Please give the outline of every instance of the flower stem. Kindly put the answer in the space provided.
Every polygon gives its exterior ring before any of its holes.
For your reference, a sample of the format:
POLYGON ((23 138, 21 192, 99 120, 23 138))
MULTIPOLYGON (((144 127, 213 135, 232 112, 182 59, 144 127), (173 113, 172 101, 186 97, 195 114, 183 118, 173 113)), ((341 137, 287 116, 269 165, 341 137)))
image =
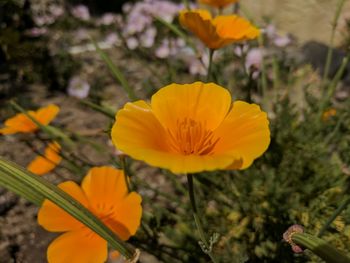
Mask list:
POLYGON ((188 188, 189 195, 193 213, 193 215, 197 230, 198 230, 200 238, 205 247, 205 251, 204 251, 210 258, 213 263, 217 263, 218 262, 213 255, 211 250, 210 245, 207 240, 198 214, 198 209, 196 203, 194 189, 193 182, 193 178, 192 174, 187 174, 188 188))
POLYGON ((125 156, 122 155, 118 158, 120 158, 121 167, 124 173, 124 176, 125 182, 129 193, 131 191, 131 187, 129 181, 129 176, 127 172, 127 168, 125 156))
POLYGON ((237 15, 239 13, 240 7, 240 3, 236 3, 235 2, 234 7, 233 13, 237 15))
POLYGON ((332 59, 333 55, 333 44, 335 36, 335 34, 338 23, 339 18, 342 10, 345 3, 345 0, 339 0, 337 4, 335 15, 332 22, 332 28, 329 46, 327 54, 326 61, 322 82, 323 85, 325 86, 328 76, 332 59))
POLYGON ((208 68, 206 81, 209 82, 211 79, 212 81, 212 68, 214 51, 216 50, 213 49, 209 49, 209 63, 208 68))
POLYGON ((349 197, 339 206, 333 214, 327 221, 320 231, 319 232, 317 236, 320 237, 322 236, 332 223, 336 218, 339 214, 340 215, 343 210, 347 208, 347 207, 350 203, 350 197, 349 197))

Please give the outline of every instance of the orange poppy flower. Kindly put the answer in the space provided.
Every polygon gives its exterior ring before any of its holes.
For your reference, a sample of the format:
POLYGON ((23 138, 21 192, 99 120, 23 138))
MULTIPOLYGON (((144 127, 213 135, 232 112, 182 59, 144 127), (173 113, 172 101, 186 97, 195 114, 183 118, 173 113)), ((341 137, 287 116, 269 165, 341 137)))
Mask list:
MULTIPOLYGON (((123 171, 105 166, 103 167, 95 167, 91 169, 83 180, 80 188, 74 181, 69 181, 59 184, 59 187, 78 201, 94 214, 122 239, 126 240, 131 236, 135 234, 140 224, 142 211, 140 195, 134 192, 128 193, 123 171)), ((65 232, 53 241, 48 247, 47 256, 49 263, 89 263, 87 262, 99 263, 106 262, 108 255, 107 243, 104 239, 50 201, 45 200, 40 209, 38 215, 38 223, 48 231, 57 232, 65 232)))
POLYGON ((264 153, 270 143, 270 134, 268 124, 267 114, 261 111, 258 105, 248 103, 241 101, 236 101, 232 104, 230 93, 224 88, 212 83, 196 82, 192 84, 171 84, 161 89, 153 95, 150 104, 142 100, 126 104, 123 109, 119 110, 116 115, 116 121, 113 126, 111 134, 113 142, 118 149, 136 159, 144 161, 151 165, 168 169, 175 173, 189 173, 222 169, 244 169, 250 166, 255 159, 264 153))
POLYGON ((199 0, 199 2, 212 6, 219 8, 222 8, 230 4, 238 2, 240 0, 199 0))
POLYGON ((43 175, 50 172, 51 171, 60 163, 62 159, 60 155, 59 154, 60 149, 61 149, 60 145, 56 142, 51 142, 46 148, 44 154, 44 156, 38 156, 27 166, 27 170, 28 170, 33 173, 39 175, 43 175))
POLYGON ((258 37, 260 33, 258 29, 245 19, 235 15, 221 15, 213 18, 209 12, 205 10, 186 10, 180 12, 179 18, 181 25, 196 35, 205 45, 211 49, 218 49, 235 42, 241 42, 241 41, 254 39, 258 37))
MULTIPOLYGON (((0 130, 0 134, 4 134, 4 135, 8 134, 23 133, 30 133, 38 130, 38 126, 29 118, 23 113, 20 113, 5 121, 5 127, 0 130)), ((53 104, 42 108, 36 111, 28 111, 28 114, 36 120, 43 125, 47 125, 55 118, 59 111, 59 107, 53 104)))

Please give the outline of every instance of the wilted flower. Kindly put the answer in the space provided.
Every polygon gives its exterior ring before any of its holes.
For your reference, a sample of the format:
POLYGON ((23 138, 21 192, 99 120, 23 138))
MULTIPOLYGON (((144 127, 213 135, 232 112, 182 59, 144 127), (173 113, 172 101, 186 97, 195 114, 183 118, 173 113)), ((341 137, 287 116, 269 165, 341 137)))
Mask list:
POLYGON ((196 35, 205 45, 211 49, 219 49, 229 44, 257 38, 259 34, 259 30, 243 18, 235 15, 224 15, 213 18, 209 12, 205 10, 192 10, 190 11, 186 10, 181 12, 179 17, 181 25, 196 35))
POLYGON ((56 142, 51 142, 46 148, 44 154, 44 156, 38 156, 27 166, 27 170, 37 175, 43 175, 50 172, 60 163, 62 159, 60 155, 59 154, 60 149, 61 149, 60 145, 56 142))
POLYGON ((299 246, 294 243, 292 239, 292 236, 297 233, 304 233, 304 230, 302 226, 296 224, 291 226, 290 226, 287 231, 283 234, 283 239, 291 245, 293 252, 298 253, 302 253, 303 251, 303 249, 299 246))
MULTIPOLYGON (((109 167, 95 167, 91 169, 83 180, 80 188, 74 181, 68 181, 60 184, 57 186, 70 195, 88 209, 114 232, 121 240, 126 240, 136 233, 140 223, 142 213, 141 200, 141 196, 135 192, 129 193, 126 184, 123 171, 109 167)), ((108 255, 107 242, 97 234, 50 201, 45 199, 40 209, 38 215, 38 223, 48 231, 57 232, 65 232, 51 243, 48 248, 47 257, 49 263, 74 262, 87 262, 102 263, 106 261, 108 255)))
MULTIPOLYGON (((22 113, 18 113, 14 117, 10 118, 5 121, 5 127, 0 130, 0 134, 4 134, 4 135, 8 134, 23 133, 30 133, 34 132, 40 128, 28 117, 22 113)), ((38 122, 43 125, 47 125, 55 118, 59 111, 59 107, 55 105, 51 104, 36 111, 30 111, 26 112, 38 122)))
POLYGON ((81 20, 86 21, 90 20, 90 13, 88 7, 84 5, 78 5, 74 7, 73 7, 71 11, 72 15, 77 18, 81 20))
POLYGON ((196 82, 192 84, 171 84, 161 89, 153 95, 150 104, 140 100, 132 103, 128 103, 116 115, 116 120, 111 133, 112 140, 116 147, 133 158, 144 161, 151 165, 168 169, 175 173, 188 173, 221 169, 244 169, 250 166, 252 162, 266 151, 270 141, 269 123, 266 114, 260 110, 259 106, 241 101, 236 101, 232 104, 230 93, 224 88, 212 83, 196 82))
POLYGON ((81 78, 77 76, 75 76, 69 80, 69 82, 67 90, 69 96, 75 97, 81 99, 88 97, 90 89, 90 86, 88 82, 81 78))
POLYGON ((199 2, 209 5, 219 8, 222 8, 230 4, 238 2, 240 0, 199 0, 199 2))

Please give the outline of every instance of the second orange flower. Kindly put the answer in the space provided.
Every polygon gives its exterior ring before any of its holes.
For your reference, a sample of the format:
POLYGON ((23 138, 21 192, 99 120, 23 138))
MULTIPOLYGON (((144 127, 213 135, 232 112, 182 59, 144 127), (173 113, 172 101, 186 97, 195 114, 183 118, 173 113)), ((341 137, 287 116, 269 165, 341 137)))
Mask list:
POLYGON ((221 15, 213 18, 209 12, 205 10, 186 10, 181 12, 179 17, 181 25, 186 28, 194 34, 210 49, 218 49, 235 42, 239 42, 254 39, 258 37, 260 33, 260 31, 245 19, 235 15, 221 15))

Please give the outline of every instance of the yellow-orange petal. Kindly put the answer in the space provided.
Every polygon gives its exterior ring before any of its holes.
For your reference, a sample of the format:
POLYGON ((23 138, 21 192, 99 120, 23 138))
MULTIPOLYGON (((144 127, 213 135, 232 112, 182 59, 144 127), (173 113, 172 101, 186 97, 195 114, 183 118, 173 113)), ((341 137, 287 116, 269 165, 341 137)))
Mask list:
POLYGON ((60 146, 57 142, 53 142, 48 145, 45 150, 44 156, 37 156, 27 167, 28 170, 33 173, 39 175, 43 175, 50 172, 51 171, 60 163, 62 159, 59 153, 61 147, 60 146))
MULTIPOLYGON (((56 232, 60 232, 74 230, 84 227, 84 225, 55 204, 48 200, 45 200, 39 210, 38 215, 38 224, 44 228, 49 231, 56 232)), ((84 193, 80 187, 75 183, 71 181, 67 181, 58 185, 59 189, 60 188, 79 202, 86 207, 88 206, 88 201, 84 193)))
POLYGON ((46 125, 50 123, 57 115, 59 111, 59 107, 57 105, 51 104, 47 106, 39 109, 39 110, 35 112, 33 117, 39 122, 44 125, 46 125))
MULTIPOLYGON (((30 133, 38 130, 38 126, 29 118, 23 113, 20 113, 11 118, 10 118, 5 121, 5 127, 0 130, 0 134, 12 134, 20 132, 23 133, 30 133)), ((44 125, 48 124, 55 118, 59 111, 59 107, 55 105, 49 105, 36 111, 28 111, 27 113, 35 119, 40 123, 44 125)))
POLYGON ((209 12, 205 10, 192 10, 190 11, 186 10, 180 12, 179 19, 180 23, 183 27, 187 29, 199 38, 205 45, 211 49, 217 49, 222 46, 220 38, 216 32, 216 28, 212 22, 212 18, 209 12))
POLYGON ((220 138, 214 149, 215 153, 228 153, 232 151, 236 154, 237 153, 242 159, 242 164, 240 169, 244 169, 250 166, 254 160, 263 154, 268 148, 270 140, 269 122, 267 118, 267 114, 261 110, 259 106, 254 104, 250 104, 242 101, 236 101, 234 104, 232 109, 218 129, 214 132, 216 136, 220 138))
POLYGON ((245 40, 254 39, 258 37, 260 33, 260 31, 248 21, 241 17, 234 15, 224 15, 222 16, 218 16, 213 19, 213 23, 216 27, 216 32, 222 39, 228 43, 244 41, 245 40))
POLYGON ((141 196, 135 192, 131 192, 131 193, 127 195, 124 199, 115 204, 113 208, 113 212, 109 218, 105 223, 113 229, 113 222, 118 222, 128 230, 128 232, 121 232, 117 230, 116 232, 121 239, 126 240, 132 235, 134 235, 139 227, 141 222, 142 212, 141 202, 142 200, 141 196))
POLYGON ((142 149, 154 149, 166 151, 168 147, 166 142, 164 129, 154 115, 149 105, 144 100, 131 103, 127 103, 122 110, 118 111, 116 115, 116 121, 112 128, 111 134, 112 140, 116 148, 128 154, 132 155, 133 152, 142 149))
POLYGON ((150 149, 139 149, 141 150, 136 150, 131 153, 129 153, 133 158, 144 161, 150 165, 167 169, 171 171, 176 174, 193 173, 204 171, 211 171, 220 169, 224 169, 228 166, 235 160, 241 158, 233 153, 227 153, 211 155, 183 155, 178 153, 166 152, 159 151, 150 149))
POLYGON ((90 206, 97 215, 107 225, 121 238, 125 240, 135 233, 140 224, 142 211, 141 202, 141 198, 137 193, 133 192, 129 194, 127 188, 123 171, 115 168, 105 166, 103 167, 96 167, 92 168, 82 182, 82 187, 89 201, 90 206))
POLYGON ((90 206, 94 208, 98 213, 103 212, 113 206, 117 203, 127 197, 128 191, 123 171, 115 168, 106 166, 100 167, 94 167, 90 169, 88 173, 83 180, 81 185, 83 190, 90 202, 90 206))
POLYGON ((199 2, 215 7, 220 8, 226 7, 227 5, 238 2, 240 0, 200 0, 199 2))
MULTIPOLYGON (((18 113, 20 114, 17 114, 13 117, 6 120, 4 124, 5 124, 5 127, 0 130, 1 133, 5 135, 8 134, 13 134, 19 132, 25 133, 29 133, 34 131, 38 129, 36 125, 24 114, 22 113, 18 113)), ((33 114, 33 112, 29 110, 28 114, 33 114)))
POLYGON ((197 82, 190 84, 171 84, 161 89, 151 97, 151 106, 154 114, 165 129, 168 129, 173 132, 178 129, 179 122, 186 120, 193 120, 204 125, 206 129, 212 130, 218 127, 227 114, 231 106, 231 95, 226 89, 213 83, 208 83, 197 82))
POLYGON ((49 246, 47 252, 47 258, 49 263, 102 263, 106 261, 108 252, 107 249, 107 242, 102 238, 87 228, 83 228, 85 229, 76 230, 65 233, 61 235, 52 242, 49 246))

